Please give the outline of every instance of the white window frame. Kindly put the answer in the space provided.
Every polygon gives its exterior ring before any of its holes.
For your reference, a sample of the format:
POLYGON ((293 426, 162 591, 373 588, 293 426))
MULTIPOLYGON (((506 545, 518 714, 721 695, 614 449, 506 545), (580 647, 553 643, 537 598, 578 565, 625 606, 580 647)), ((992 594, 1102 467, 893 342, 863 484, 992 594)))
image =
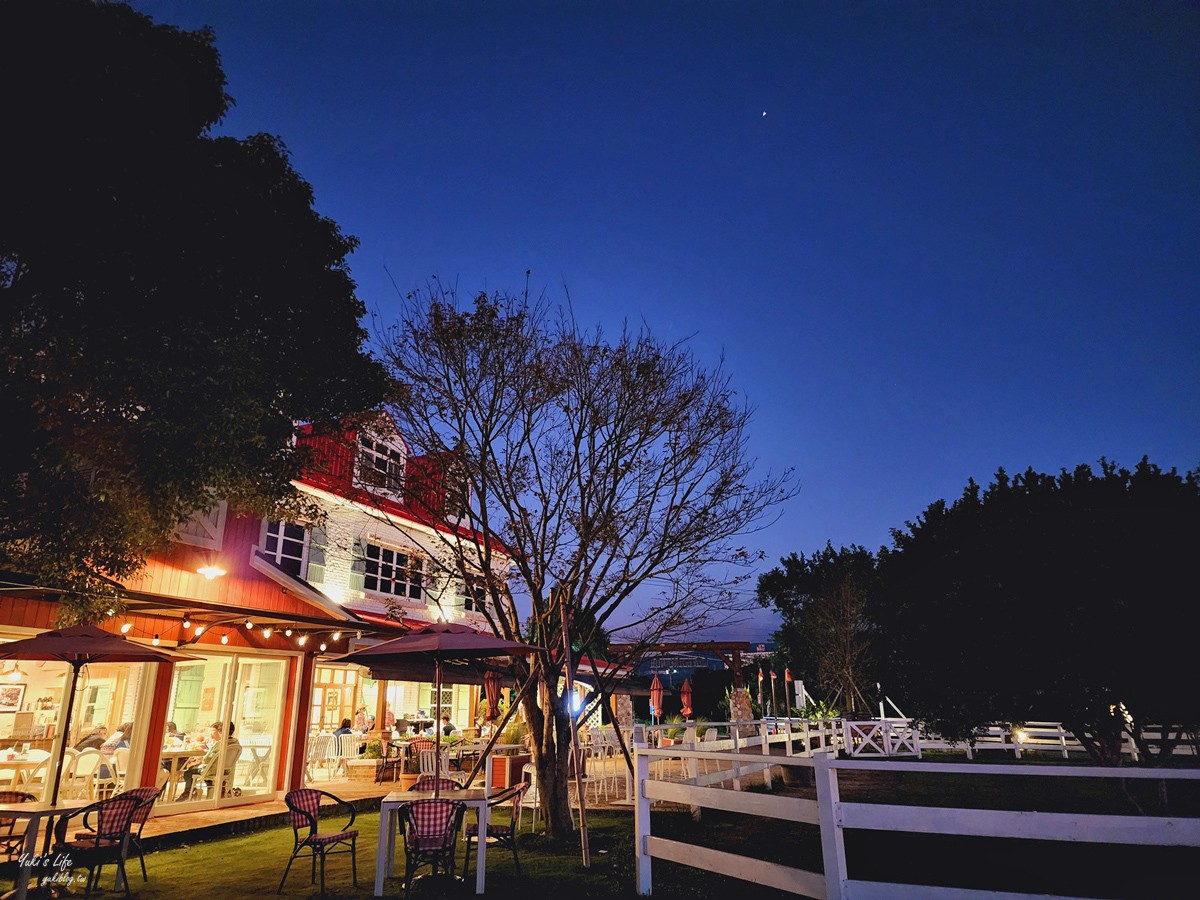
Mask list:
POLYGON ((401 443, 380 440, 366 433, 359 432, 356 442, 355 471, 355 482, 357 486, 371 490, 395 495, 400 493, 403 489, 407 465, 407 448, 401 443))
POLYGON ((366 541, 364 551, 363 588, 364 592, 386 597, 392 597, 413 603, 425 604, 428 600, 429 561, 424 555, 409 548, 397 548, 373 541, 366 541), (385 582, 391 586, 404 585, 400 593, 381 587, 385 582), (384 567, 391 567, 391 576, 384 578, 384 567), (397 565, 397 557, 404 557, 405 563, 397 565), (398 568, 404 575, 403 580, 396 577, 398 568), (411 576, 415 573, 419 575, 415 581, 411 576), (369 584, 374 578, 375 586, 369 584), (385 557, 390 554, 390 563, 385 557), (372 557, 372 550, 377 552, 372 557))
MULTIPOLYGON (((288 574, 292 574, 283 564, 283 559, 296 560, 295 556, 283 554, 284 532, 287 527, 300 528, 303 533, 300 561, 300 569, 298 573, 294 573, 294 577, 304 580, 307 576, 310 551, 311 529, 301 525, 280 520, 270 520, 264 519, 261 526, 259 548, 261 554, 288 574), (268 538, 272 536, 270 527, 274 525, 279 525, 279 532, 276 536, 276 550, 270 551, 267 547, 268 538)), ((286 537, 287 541, 296 541, 295 537, 286 537)))
POLYGON ((452 580, 454 603, 455 607, 466 613, 478 614, 482 615, 489 601, 485 586, 480 583, 481 579, 470 579, 466 580, 456 575, 452 580))

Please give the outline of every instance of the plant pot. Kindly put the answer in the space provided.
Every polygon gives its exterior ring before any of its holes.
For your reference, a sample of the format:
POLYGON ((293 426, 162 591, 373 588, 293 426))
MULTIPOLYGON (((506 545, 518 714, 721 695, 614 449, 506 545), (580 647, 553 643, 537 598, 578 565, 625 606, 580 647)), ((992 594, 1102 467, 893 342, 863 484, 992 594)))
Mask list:
POLYGON ((412 789, 415 785, 419 777, 419 773, 401 773, 399 776, 399 780, 400 790, 405 791, 412 789))

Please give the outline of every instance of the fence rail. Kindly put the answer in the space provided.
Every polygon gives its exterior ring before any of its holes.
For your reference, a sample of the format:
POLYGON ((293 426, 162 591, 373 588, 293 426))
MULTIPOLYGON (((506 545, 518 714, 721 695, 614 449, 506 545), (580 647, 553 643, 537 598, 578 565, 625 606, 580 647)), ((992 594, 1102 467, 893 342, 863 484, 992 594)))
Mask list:
MULTIPOLYGON (((825 743, 833 728, 814 743, 812 728, 804 744, 788 723, 762 721, 754 723, 720 723, 730 736, 722 741, 697 741, 695 725, 689 730, 690 741, 656 748, 635 737, 635 841, 637 890, 640 896, 651 894, 653 858, 717 871, 745 881, 824 900, 897 900, 918 895, 936 900, 1029 900, 1031 894, 855 880, 848 877, 844 838, 845 829, 1084 843, 1200 847, 1200 818, 1061 813, 844 802, 840 799, 838 777, 843 770, 982 776, 1200 781, 1200 770, 916 762, 865 758, 865 753, 886 756, 888 728, 853 730, 848 722, 842 736, 870 749, 852 759, 837 759, 834 749, 825 743), (820 829, 823 874, 652 835, 650 809, 656 800, 796 822, 820 829), (814 771, 817 800, 761 792, 743 793, 741 787, 746 772, 763 773, 768 785, 772 768, 801 767, 814 771), (672 781, 652 777, 653 765, 678 760, 682 777, 672 781), (695 774, 701 761, 715 761, 725 767, 716 773, 725 777, 705 783, 695 774), (770 751, 782 743, 787 748, 782 755, 770 751), (712 784, 733 784, 731 789, 712 784)), ((908 733, 898 728, 901 752, 908 733)), ((1067 900, 1041 893, 1038 900, 1067 900)))

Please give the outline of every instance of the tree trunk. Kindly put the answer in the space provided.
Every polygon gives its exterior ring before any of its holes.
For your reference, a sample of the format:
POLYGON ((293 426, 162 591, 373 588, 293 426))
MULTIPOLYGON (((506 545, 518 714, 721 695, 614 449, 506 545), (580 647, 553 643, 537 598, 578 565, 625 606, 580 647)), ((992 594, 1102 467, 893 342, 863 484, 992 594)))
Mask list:
POLYGON ((539 801, 549 836, 553 838, 565 837, 571 834, 573 827, 569 803, 570 726, 565 698, 555 691, 548 690, 544 682, 536 692, 531 691, 524 700, 527 720, 530 726, 530 747, 539 785, 539 801), (547 709, 538 703, 539 696, 547 709))

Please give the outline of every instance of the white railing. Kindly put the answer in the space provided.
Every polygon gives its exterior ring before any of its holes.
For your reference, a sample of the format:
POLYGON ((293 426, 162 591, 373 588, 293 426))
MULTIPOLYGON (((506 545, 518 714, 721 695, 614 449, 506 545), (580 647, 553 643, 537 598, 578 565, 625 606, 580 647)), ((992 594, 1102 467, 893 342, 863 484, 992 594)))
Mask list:
MULTIPOLYGON (((635 751, 637 793, 635 808, 636 885, 639 896, 652 893, 652 859, 662 859, 723 873, 742 880, 816 898, 835 900, 899 900, 913 896, 975 900, 1005 900, 1018 896, 1002 892, 851 880, 847 871, 844 834, 845 828, 978 837, 1185 847, 1200 847, 1200 818, 1132 816, 930 807, 840 801, 838 771, 876 771, 969 776, 1200 780, 1199 770, 1111 768, 1085 766, 989 765, 985 764, 890 762, 861 759, 838 760, 830 750, 782 756, 742 752, 737 755, 740 766, 755 766, 761 771, 780 766, 815 769, 817 801, 764 793, 747 793, 681 781, 671 782, 651 778, 651 765, 666 758, 683 760, 684 765, 724 755, 727 762, 731 751, 692 750, 676 746, 661 750, 637 743, 635 751), (824 874, 654 836, 649 808, 655 800, 807 823, 820 829, 824 874)), ((1065 900, 1040 894, 1038 900, 1065 900)))

